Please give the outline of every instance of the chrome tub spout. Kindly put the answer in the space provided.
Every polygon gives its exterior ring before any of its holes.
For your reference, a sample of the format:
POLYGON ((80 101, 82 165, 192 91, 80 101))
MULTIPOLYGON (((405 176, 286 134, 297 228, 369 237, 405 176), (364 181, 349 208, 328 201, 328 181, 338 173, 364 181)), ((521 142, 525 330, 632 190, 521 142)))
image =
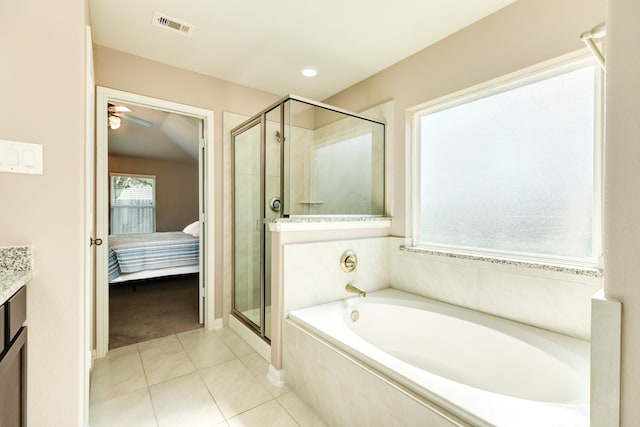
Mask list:
POLYGON ((361 297, 366 297, 366 291, 351 284, 347 284, 344 289, 348 292, 354 293, 361 297))

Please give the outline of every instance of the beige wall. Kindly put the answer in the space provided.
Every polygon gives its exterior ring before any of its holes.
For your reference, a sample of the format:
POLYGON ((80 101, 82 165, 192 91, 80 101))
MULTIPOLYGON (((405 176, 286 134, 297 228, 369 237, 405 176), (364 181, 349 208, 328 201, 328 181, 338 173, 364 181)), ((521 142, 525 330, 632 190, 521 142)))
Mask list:
POLYGON ((607 55, 606 96, 605 190, 604 254, 605 258, 605 296, 622 302, 622 337, 621 426, 637 426, 640 419, 640 337, 638 330, 640 323, 640 264, 637 259, 640 251, 640 146, 640 60, 638 23, 640 19, 640 2, 636 0, 609 0, 607 4, 607 30, 606 45, 607 55))
POLYGON ((329 104, 355 111, 360 111, 394 98, 396 123, 393 152, 393 209, 394 223, 391 230, 394 235, 410 235, 411 222, 406 207, 411 199, 406 183, 408 169, 404 117, 407 109, 431 100, 582 48, 579 35, 604 19, 604 0, 520 0, 507 7, 353 86, 325 100, 329 104))
POLYGON ((82 369, 88 345, 84 342, 84 309, 86 288, 83 278, 84 225, 85 137, 85 31, 87 5, 85 0, 62 0, 54 2, 23 0, 0 2, 0 15, 3 20, 0 30, 0 139, 43 144, 44 175, 0 174, 0 245, 32 244, 35 252, 35 274, 28 286, 27 314, 28 332, 28 421, 30 426, 77 426, 83 424, 84 382, 82 369))
POLYGON ((223 155, 222 112, 229 111, 251 116, 265 108, 277 100, 279 96, 246 87, 127 54, 111 49, 94 45, 94 60, 96 85, 98 85, 153 97, 207 109, 214 111, 214 140, 212 146, 214 150, 215 162, 213 166, 215 183, 214 195, 216 205, 215 220, 216 254, 208 254, 215 258, 216 318, 222 317, 222 277, 223 231, 223 155))
POLYGON ((138 158, 109 155, 109 173, 156 175, 156 231, 160 232, 167 231, 180 231, 187 225, 198 220, 198 192, 199 186, 198 163, 173 162, 153 159, 138 158))

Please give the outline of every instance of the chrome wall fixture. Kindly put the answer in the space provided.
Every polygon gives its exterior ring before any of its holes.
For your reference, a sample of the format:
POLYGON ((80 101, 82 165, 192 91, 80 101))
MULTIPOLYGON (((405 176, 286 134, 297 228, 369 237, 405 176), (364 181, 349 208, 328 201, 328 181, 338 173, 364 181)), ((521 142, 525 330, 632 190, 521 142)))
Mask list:
POLYGON ((340 265, 343 271, 348 272, 352 272, 356 269, 357 265, 357 258, 355 253, 350 250, 346 250, 342 255, 340 261, 340 265))
POLYGON ((345 287, 345 291, 356 294, 360 297, 366 297, 366 291, 352 284, 347 284, 345 287))
POLYGON ((280 212, 281 207, 281 203, 280 198, 276 197, 272 197, 269 201, 269 206, 272 211, 276 212, 280 212))

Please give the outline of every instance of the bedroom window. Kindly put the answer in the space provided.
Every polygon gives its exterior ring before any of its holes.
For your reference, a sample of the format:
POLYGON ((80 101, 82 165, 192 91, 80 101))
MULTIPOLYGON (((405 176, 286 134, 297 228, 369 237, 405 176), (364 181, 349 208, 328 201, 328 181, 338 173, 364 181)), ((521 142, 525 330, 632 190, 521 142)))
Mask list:
POLYGON ((596 266, 599 253, 600 207, 599 151, 600 115, 600 71, 592 62, 584 60, 527 75, 523 78, 465 93, 430 105, 415 114, 416 183, 414 225, 414 245, 439 251, 555 264, 590 267, 596 266))
POLYGON ((111 209, 110 234, 152 233, 156 231, 156 176, 122 175, 110 174, 110 205, 111 209))

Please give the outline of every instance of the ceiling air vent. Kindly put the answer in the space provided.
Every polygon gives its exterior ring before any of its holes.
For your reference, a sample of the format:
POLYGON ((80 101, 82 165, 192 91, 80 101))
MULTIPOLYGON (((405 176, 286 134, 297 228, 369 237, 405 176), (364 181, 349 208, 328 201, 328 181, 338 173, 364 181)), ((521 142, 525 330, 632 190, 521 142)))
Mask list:
POLYGON ((195 28, 195 26, 176 19, 162 14, 156 11, 153 16, 152 23, 153 25, 175 31, 187 36, 191 36, 195 28))

